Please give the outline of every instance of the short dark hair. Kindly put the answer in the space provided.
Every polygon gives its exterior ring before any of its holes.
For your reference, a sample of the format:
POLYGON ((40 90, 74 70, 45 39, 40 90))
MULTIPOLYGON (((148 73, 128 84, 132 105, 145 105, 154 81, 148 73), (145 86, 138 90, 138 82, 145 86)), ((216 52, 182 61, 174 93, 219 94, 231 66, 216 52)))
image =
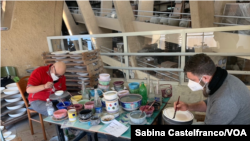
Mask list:
POLYGON ((205 54, 201 53, 202 54, 197 54, 193 56, 189 59, 185 65, 184 70, 184 72, 190 72, 195 75, 201 77, 203 75, 213 75, 215 73, 216 69, 216 67, 214 63, 210 57, 205 54))

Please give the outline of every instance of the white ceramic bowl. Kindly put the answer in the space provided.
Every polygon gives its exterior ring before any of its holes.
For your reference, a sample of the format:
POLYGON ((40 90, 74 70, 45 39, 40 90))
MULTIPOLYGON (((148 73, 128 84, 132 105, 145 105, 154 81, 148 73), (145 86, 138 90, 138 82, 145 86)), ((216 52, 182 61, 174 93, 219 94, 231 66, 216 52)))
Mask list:
POLYGON ((110 77, 110 74, 105 73, 101 73, 100 75, 99 73, 99 78, 104 81, 109 81, 110 77))
POLYGON ((60 96, 65 92, 61 90, 57 91, 55 93, 56 96, 60 96))
POLYGON ((3 94, 12 95, 10 94, 15 94, 19 93, 19 90, 16 90, 6 89, 2 91, 5 93, 3 94))
POLYGON ((0 89, 0 93, 2 93, 2 92, 5 88, 6 87, 1 87, 0 89))
POLYGON ((5 86, 8 88, 9 87, 17 87, 17 84, 15 83, 11 83, 5 86))
POLYGON ((7 87, 8 90, 18 90, 19 91, 18 87, 7 87))
POLYGON ((14 102, 18 101, 22 99, 21 95, 12 95, 14 96, 10 96, 6 98, 5 99, 6 102, 14 102))
POLYGON ((7 114, 11 117, 18 117, 26 113, 26 108, 21 108, 21 109, 10 112, 7 114))
POLYGON ((103 95, 106 100, 113 100, 117 98, 117 91, 108 91, 103 94, 103 95))
POLYGON ((108 124, 112 122, 115 118, 115 116, 113 115, 105 115, 101 117, 101 122, 105 124, 108 124), (109 121, 104 121, 107 120, 109 121))
POLYGON ((23 105, 24 107, 24 101, 20 101, 12 104, 9 104, 9 105, 5 107, 10 110, 14 110, 22 107, 23 105))
POLYGON ((134 111, 130 112, 129 117, 131 122, 135 123, 136 124, 140 124, 144 122, 146 118, 146 113, 144 112, 143 111, 142 115, 140 110, 136 110, 138 111, 134 111), (139 115, 141 114, 141 116, 139 115))

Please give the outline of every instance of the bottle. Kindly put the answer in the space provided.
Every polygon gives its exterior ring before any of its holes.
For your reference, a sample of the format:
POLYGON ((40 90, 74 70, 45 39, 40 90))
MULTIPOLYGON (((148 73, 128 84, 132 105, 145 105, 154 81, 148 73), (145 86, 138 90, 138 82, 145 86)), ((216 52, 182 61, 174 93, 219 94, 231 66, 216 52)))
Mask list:
POLYGON ((149 103, 154 101, 155 99, 155 93, 154 88, 153 81, 150 81, 150 87, 148 97, 148 101, 149 103))
POLYGON ((102 105, 101 100, 97 91, 97 89, 94 90, 95 94, 94 97, 94 101, 95 115, 96 116, 100 117, 102 113, 102 105))
POLYGON ((147 93, 147 89, 145 85, 144 86, 144 82, 141 82, 140 88, 139 89, 139 93, 142 97, 142 103, 140 104, 145 105, 147 104, 147 98, 148 100, 147 93))
POLYGON ((155 98, 156 102, 158 102, 161 106, 162 104, 162 94, 160 88, 159 80, 157 80, 157 82, 155 92, 155 98))
POLYGON ((85 85, 84 81, 82 79, 82 88, 81 92, 82 96, 82 99, 88 99, 89 101, 90 97, 89 94, 85 85))
POLYGON ((48 115, 49 116, 53 116, 54 110, 53 104, 52 103, 48 97, 46 104, 48 115))

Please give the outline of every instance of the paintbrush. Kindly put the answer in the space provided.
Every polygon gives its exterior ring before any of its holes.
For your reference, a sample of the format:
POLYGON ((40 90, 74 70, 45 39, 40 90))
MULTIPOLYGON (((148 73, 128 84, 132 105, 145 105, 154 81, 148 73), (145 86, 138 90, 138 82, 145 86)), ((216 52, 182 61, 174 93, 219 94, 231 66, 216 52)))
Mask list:
POLYGON ((173 118, 174 119, 176 114, 177 108, 178 103, 179 104, 180 95, 178 98, 178 99, 175 110, 173 118))

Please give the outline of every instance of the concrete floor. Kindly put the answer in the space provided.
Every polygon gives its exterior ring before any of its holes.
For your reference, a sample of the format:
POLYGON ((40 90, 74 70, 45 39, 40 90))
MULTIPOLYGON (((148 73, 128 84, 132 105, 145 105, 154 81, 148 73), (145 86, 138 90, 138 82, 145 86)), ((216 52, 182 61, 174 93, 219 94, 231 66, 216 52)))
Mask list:
MULTIPOLYGON (((26 119, 14 124, 7 127, 6 126, 6 130, 2 132, 9 131, 13 132, 11 133, 16 135, 16 137, 20 137, 22 140, 23 141, 44 141, 42 127, 41 129, 41 124, 36 122, 33 122, 34 135, 31 135, 30 127, 29 124, 28 119, 26 119)), ((49 141, 52 137, 57 136, 56 129, 54 124, 49 125, 49 123, 48 122, 44 122, 45 130, 47 138, 47 141, 49 141)), ((87 141, 87 136, 86 136, 79 141, 87 141)), ((39 116, 37 115, 36 115, 31 118, 33 118, 39 120, 39 116)))

